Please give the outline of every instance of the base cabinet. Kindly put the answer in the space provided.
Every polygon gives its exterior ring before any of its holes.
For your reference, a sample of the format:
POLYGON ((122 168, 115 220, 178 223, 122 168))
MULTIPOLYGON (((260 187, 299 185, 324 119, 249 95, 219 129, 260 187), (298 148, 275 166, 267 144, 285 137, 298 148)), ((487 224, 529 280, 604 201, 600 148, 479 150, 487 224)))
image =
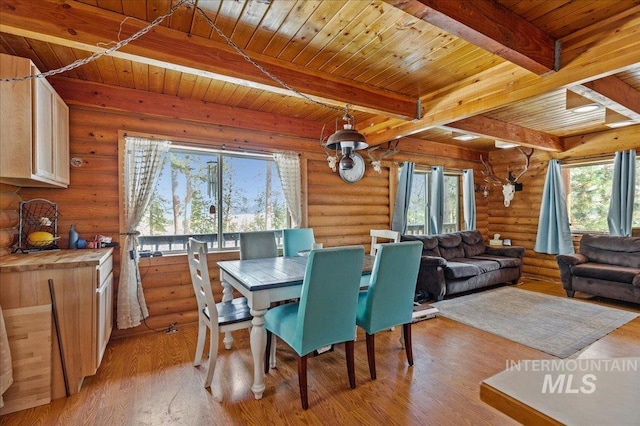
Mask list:
POLYGON ((67 395, 64 379, 66 375, 69 396, 80 392, 85 377, 94 375, 99 367, 112 331, 113 317, 113 249, 94 250, 64 250, 48 253, 16 254, 0 258, 0 303, 7 327, 14 375, 14 382, 3 395, 5 406, 0 409, 0 415, 44 404, 67 395), (53 280, 55 304, 53 304, 49 289, 49 279, 53 280), (59 334, 52 318, 54 308, 57 314, 59 325, 59 334), (28 371, 23 368, 27 365, 38 365, 38 374, 34 374, 32 367, 28 371))

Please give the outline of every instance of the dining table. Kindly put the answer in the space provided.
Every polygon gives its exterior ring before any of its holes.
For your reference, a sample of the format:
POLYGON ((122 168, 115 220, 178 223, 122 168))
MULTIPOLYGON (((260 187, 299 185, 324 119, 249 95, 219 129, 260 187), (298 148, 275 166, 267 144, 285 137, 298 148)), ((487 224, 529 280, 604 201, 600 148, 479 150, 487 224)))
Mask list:
MULTIPOLYGON (((280 257, 244 260, 221 261, 217 263, 220 270, 220 278, 223 288, 223 301, 232 300, 234 289, 246 297, 253 317, 250 335, 250 347, 253 359, 254 375, 254 381, 251 388, 256 399, 261 399, 265 388, 264 358, 266 347, 266 338, 267 334, 264 324, 264 316, 273 302, 279 302, 299 298, 301 294, 302 285, 309 256, 303 255, 289 257, 280 257)), ((363 275, 370 275, 372 270, 375 256, 365 255, 362 267, 363 275)), ((272 357, 272 367, 276 360, 272 357)))

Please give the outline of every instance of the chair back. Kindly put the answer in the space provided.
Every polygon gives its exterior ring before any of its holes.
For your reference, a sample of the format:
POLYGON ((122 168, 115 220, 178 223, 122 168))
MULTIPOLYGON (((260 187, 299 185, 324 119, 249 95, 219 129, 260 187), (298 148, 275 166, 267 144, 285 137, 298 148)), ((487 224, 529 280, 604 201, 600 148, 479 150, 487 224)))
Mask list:
POLYGON ((370 236, 372 237, 370 255, 375 256, 377 252, 379 245, 378 238, 388 240, 384 242, 391 242, 395 243, 400 242, 400 232, 384 229, 371 229, 370 232, 370 236))
POLYGON ((212 336, 217 336, 218 322, 218 313, 210 282, 207 260, 207 243, 197 240, 193 238, 189 238, 187 245, 187 250, 190 273, 195 295, 197 300, 199 315, 206 315, 211 319, 210 323, 212 330, 212 336))
POLYGON ((288 257, 297 256, 299 251, 304 250, 310 250, 315 242, 314 234, 312 228, 299 228, 297 229, 283 229, 283 256, 288 257))
POLYGON ((321 347, 336 343, 355 339, 355 324, 358 295, 364 257, 364 246, 351 246, 311 251, 309 257, 306 269, 300 298, 295 337, 292 346, 301 356, 305 355, 321 347))
POLYGON ((240 259, 245 260, 267 258, 277 257, 278 253, 275 235, 274 231, 258 231, 256 232, 245 232, 239 234, 240 248, 240 259))
POLYGON ((359 320, 370 334, 401 324, 411 323, 415 291, 423 244, 417 240, 405 242, 381 244, 374 262, 363 315, 359 320))

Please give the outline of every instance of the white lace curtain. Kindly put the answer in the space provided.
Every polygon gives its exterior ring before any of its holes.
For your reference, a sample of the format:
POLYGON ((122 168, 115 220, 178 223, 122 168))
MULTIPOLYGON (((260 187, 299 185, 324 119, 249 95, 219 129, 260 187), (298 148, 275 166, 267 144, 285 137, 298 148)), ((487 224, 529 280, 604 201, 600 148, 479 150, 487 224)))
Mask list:
POLYGON ((301 178, 300 159, 298 154, 294 152, 279 152, 272 154, 275 161, 285 197, 287 203, 287 207, 292 219, 292 227, 297 228, 301 226, 302 218, 301 195, 301 178))
POLYGON ((123 253, 117 299, 117 325, 119 329, 131 328, 140 325, 143 319, 149 316, 139 276, 137 250, 139 233, 137 228, 149 203, 161 169, 163 161, 170 146, 170 141, 156 140, 125 136, 124 169, 124 219, 126 231, 123 244, 123 253))

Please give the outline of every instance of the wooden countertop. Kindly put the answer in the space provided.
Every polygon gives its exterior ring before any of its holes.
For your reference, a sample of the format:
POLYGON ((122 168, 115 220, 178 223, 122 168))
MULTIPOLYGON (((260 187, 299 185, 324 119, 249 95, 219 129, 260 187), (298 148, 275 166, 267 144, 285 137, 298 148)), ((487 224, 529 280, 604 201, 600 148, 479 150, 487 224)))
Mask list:
POLYGON ((0 258, 0 272, 19 272, 33 270, 82 267, 87 266, 97 266, 104 262, 113 251, 113 248, 104 248, 100 249, 84 249, 48 251, 14 254, 0 258))

